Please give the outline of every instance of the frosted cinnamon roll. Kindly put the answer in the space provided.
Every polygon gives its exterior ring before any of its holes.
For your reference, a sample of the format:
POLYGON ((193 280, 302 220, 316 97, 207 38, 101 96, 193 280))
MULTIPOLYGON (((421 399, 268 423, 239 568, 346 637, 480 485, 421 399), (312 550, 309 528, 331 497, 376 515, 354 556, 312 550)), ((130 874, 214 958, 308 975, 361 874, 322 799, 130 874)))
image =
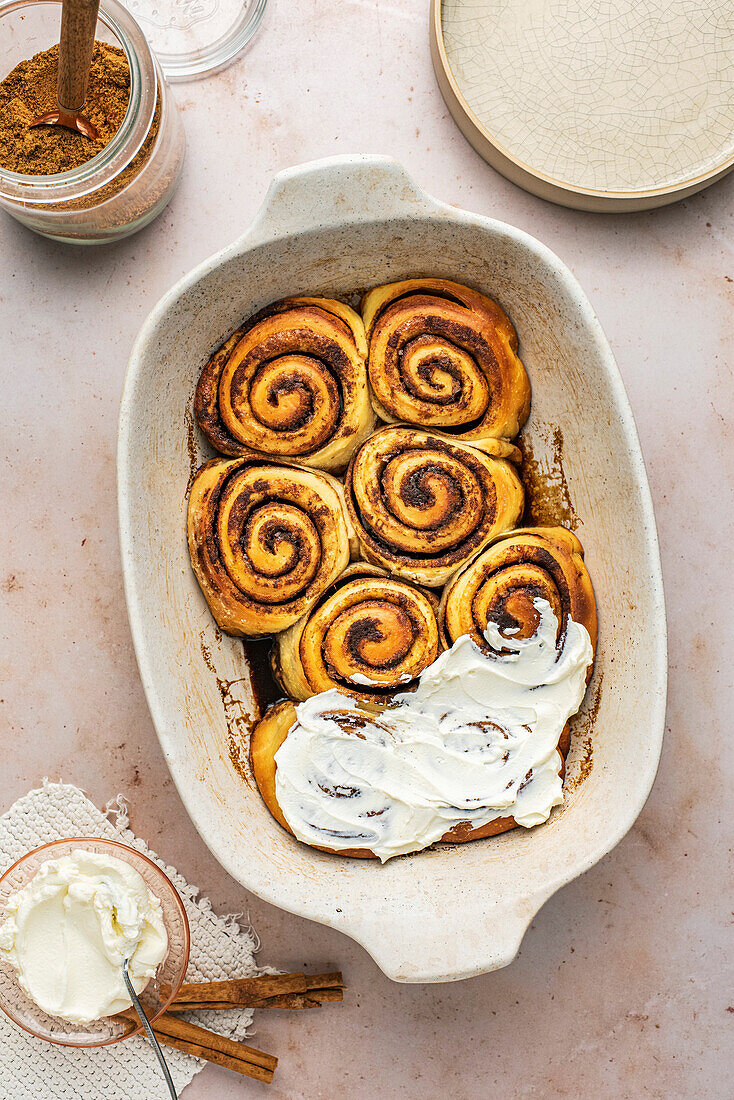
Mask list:
POLYGON ((255 314, 214 353, 202 372, 196 391, 194 409, 200 427, 217 451, 231 455, 253 454, 271 458, 292 459, 303 465, 332 471, 344 469, 355 448, 371 433, 375 419, 370 403, 365 364, 367 349, 362 320, 347 304, 329 299, 297 297, 280 300, 255 314))
POLYGON ((188 540, 192 566, 217 624, 228 633, 246 636, 266 635, 283 630, 305 614, 346 566, 350 558, 350 527, 341 484, 327 474, 290 466, 269 464, 248 458, 211 460, 198 471, 191 490, 188 513, 188 540))
POLYGON ((559 626, 555 645, 561 649, 571 619, 585 627, 595 648, 597 635, 596 605, 592 585, 584 560, 583 549, 577 537, 569 530, 559 527, 520 528, 496 538, 489 547, 451 580, 443 592, 439 614, 440 627, 445 646, 451 646, 461 635, 469 635, 480 648, 491 657, 495 652, 488 639, 488 628, 494 628, 496 638, 514 642, 535 635, 539 621, 536 605, 538 598, 547 601, 559 626))
MULTIPOLYGON (((373 791, 354 774, 348 779, 327 749, 326 758, 321 754, 312 764, 317 776, 315 786, 333 815, 333 819, 297 838, 320 850, 348 857, 368 859, 380 857, 377 840, 386 815, 393 807, 381 791, 373 791)), ((250 744, 250 761, 251 769, 263 801, 272 815, 284 829, 293 835, 298 835, 287 819, 278 797, 278 752, 291 732, 300 733, 297 709, 291 701, 282 701, 271 708, 255 727, 250 744)), ((345 749, 348 760, 350 743, 355 740, 380 753, 394 743, 394 733, 378 712, 354 711, 330 698, 330 707, 320 717, 331 727, 332 743, 345 749)), ((498 834, 514 826, 512 817, 500 814, 482 828, 474 828, 467 822, 457 826, 446 823, 446 830, 432 839, 454 844, 498 834)), ((303 785, 305 792, 313 788, 313 781, 306 770, 303 785)), ((404 817, 412 818, 411 806, 405 806, 404 817)), ((423 846, 417 842, 415 850, 423 846)))
POLYGON ((359 699, 385 700, 398 691, 410 690, 419 675, 437 657, 440 647, 436 615, 438 601, 433 593, 391 576, 383 569, 361 562, 350 565, 319 599, 304 617, 277 637, 273 653, 273 670, 285 692, 293 699, 302 701, 317 693, 333 689, 359 699))
MULTIPOLYGON (((446 437, 402 427, 391 427, 375 432, 354 455, 346 475, 347 504, 365 558, 399 576, 430 587, 437 587, 495 536, 513 526, 523 509, 523 489, 518 476, 510 462, 446 437)), ((507 444, 495 445, 501 454, 507 454, 507 444)))
MULTIPOLYGON (((297 724, 296 709, 292 701, 283 701, 272 706, 258 723, 253 732, 250 744, 250 766, 263 801, 272 815, 285 830, 292 834, 292 830, 279 804, 276 785, 276 754, 285 741, 289 733, 297 724)), ((348 736, 359 735, 366 721, 378 720, 376 715, 359 716, 353 717, 348 710, 338 709, 334 711, 335 719, 348 736)), ((340 849, 338 854, 359 858, 374 858, 374 853, 355 838, 354 846, 340 849)), ((349 798, 356 789, 343 784, 335 784, 330 781, 325 785, 334 799, 349 798)), ((327 851, 337 851, 324 844, 311 845, 327 851)))
POLYGON ((530 405, 530 382, 517 354, 518 342, 514 327, 498 304, 471 288, 444 279, 409 279, 373 289, 365 295, 361 308, 369 345, 369 377, 375 410, 384 421, 407 423, 452 434, 458 439, 474 442, 492 438, 513 439, 527 419, 530 405))
POLYGON ((591 615, 587 625, 568 615, 562 624, 546 595, 535 593, 530 585, 533 626, 526 632, 489 619, 481 648, 469 634, 463 634, 421 674, 414 691, 396 696, 389 707, 381 710, 329 689, 298 704, 282 703, 267 713, 254 731, 250 749, 253 773, 270 812, 300 841, 333 853, 385 860, 422 849, 438 841, 458 843, 500 833, 517 825, 529 829, 547 820, 553 808, 563 803, 562 779, 569 738, 568 720, 582 702, 594 657, 595 622, 591 615))

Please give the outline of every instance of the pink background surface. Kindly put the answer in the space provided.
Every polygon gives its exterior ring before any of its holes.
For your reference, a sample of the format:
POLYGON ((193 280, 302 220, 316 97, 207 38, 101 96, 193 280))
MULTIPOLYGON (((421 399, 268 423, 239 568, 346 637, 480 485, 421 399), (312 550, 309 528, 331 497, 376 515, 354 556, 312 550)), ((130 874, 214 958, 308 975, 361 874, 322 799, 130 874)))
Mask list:
POLYGON ((3 378, 0 574, 3 640, 0 668, 3 753, 0 811, 46 775, 78 784, 100 805, 119 791, 130 799, 132 828, 206 893, 220 911, 247 912, 262 939, 261 961, 286 969, 342 967, 350 988, 344 1004, 308 1013, 258 1013, 255 1042, 282 1059, 270 1090, 209 1066, 187 1087, 185 1100, 218 1100, 267 1094, 275 1098, 472 1097, 728 1097, 734 1094, 730 876, 732 651, 730 575, 734 452, 731 367, 734 270, 731 241, 734 176, 681 204, 646 214, 602 216, 568 211, 527 195, 487 167, 460 135, 439 95, 430 65, 425 0, 326 4, 311 0, 272 0, 260 33, 245 58, 212 79, 176 87, 190 145, 183 183, 171 205, 150 229, 118 245, 86 250, 46 243, 5 217, 0 222, 0 368, 3 378), (248 895, 219 868, 194 830, 167 773, 138 678, 124 604, 117 538, 115 460, 117 411, 127 356, 139 325, 162 293, 189 268, 239 234, 253 217, 274 171, 339 151, 393 154, 436 197, 519 226, 553 248, 581 280, 611 340, 637 420, 656 508, 663 557, 670 631, 670 685, 666 740, 658 779, 646 807, 628 837, 595 868, 551 899, 537 916, 513 965, 469 982, 429 987, 396 986, 383 977, 364 951, 337 933, 278 911, 248 895))

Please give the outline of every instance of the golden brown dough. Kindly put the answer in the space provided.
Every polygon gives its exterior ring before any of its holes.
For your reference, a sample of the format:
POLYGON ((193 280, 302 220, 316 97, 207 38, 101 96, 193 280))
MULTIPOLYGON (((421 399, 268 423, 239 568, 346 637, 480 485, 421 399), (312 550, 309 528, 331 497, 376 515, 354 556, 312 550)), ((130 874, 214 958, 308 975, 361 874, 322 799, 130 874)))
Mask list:
POLYGON ((533 634, 539 620, 532 601, 539 596, 549 603, 559 623, 558 644, 562 646, 569 617, 585 626, 595 648, 597 637, 596 604, 580 541, 571 531, 561 527, 518 528, 502 535, 450 581, 442 595, 439 617, 444 644, 449 648, 461 635, 469 634, 485 652, 491 652, 483 634, 490 620, 498 624, 501 632, 513 631, 512 637, 527 637, 533 634))
POLYGON ((286 699, 272 706, 257 724, 251 736, 249 757, 252 771, 261 795, 268 809, 285 830, 291 832, 276 799, 275 788, 275 779, 276 767, 274 757, 296 720, 295 705, 286 699))
POLYGON ((494 536, 514 525, 522 511, 524 498, 521 482, 510 462, 484 452, 493 449, 504 455, 515 450, 507 444, 487 442, 482 450, 446 437, 403 427, 389 427, 374 433, 354 455, 346 476, 347 504, 365 559, 411 581, 431 587, 439 587, 494 536))
POLYGON ((204 368, 197 387, 194 407, 197 421, 212 445, 223 454, 291 459, 303 465, 335 472, 344 468, 356 447, 371 433, 375 419, 369 397, 366 372, 367 346, 361 317, 346 304, 332 299, 293 297, 276 302, 257 313, 217 350, 204 368))
POLYGON ((361 307, 369 345, 369 374, 373 404, 380 418, 389 422, 404 422, 429 429, 450 433, 458 440, 477 442, 493 438, 513 439, 527 419, 530 405, 530 384, 524 367, 517 355, 517 336, 512 323, 497 303, 471 288, 439 278, 409 279, 375 288, 366 294, 361 307))
POLYGON ((390 575, 384 569, 361 562, 350 565, 322 596, 306 615, 278 636, 273 651, 273 669, 282 687, 291 698, 300 701, 332 688, 359 699, 387 699, 394 693, 411 689, 420 673, 433 662, 441 649, 436 618, 438 600, 433 593, 390 575))
POLYGON ((190 493, 188 516, 188 540, 192 566, 218 626, 229 633, 248 636, 267 635, 284 629, 303 616, 350 561, 350 532, 342 485, 327 474, 292 466, 270 464, 248 458, 212 460, 198 471, 190 493))

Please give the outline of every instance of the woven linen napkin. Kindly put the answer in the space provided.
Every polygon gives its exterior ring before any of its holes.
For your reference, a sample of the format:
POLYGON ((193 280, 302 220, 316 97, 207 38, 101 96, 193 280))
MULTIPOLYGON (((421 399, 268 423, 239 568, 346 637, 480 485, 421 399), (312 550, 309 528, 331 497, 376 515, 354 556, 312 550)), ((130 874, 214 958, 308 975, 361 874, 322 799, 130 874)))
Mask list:
MULTIPOLYGON (((97 836, 121 841, 147 855, 168 875, 184 902, 191 929, 191 952, 186 981, 214 980, 250 976, 263 972, 253 961, 258 944, 252 930, 240 927, 235 918, 214 915, 209 902, 173 868, 165 863, 129 830, 126 805, 120 796, 100 812, 76 786, 49 782, 18 800, 0 819, 0 874, 26 852, 49 841, 76 836, 97 836)), ((85 1050, 60 1047, 35 1038, 15 1026, 0 1011, 0 1100, 139 1100, 151 1100, 168 1094, 151 1045, 144 1037, 134 1037, 111 1046, 85 1050)), ((196 1013, 196 1020, 200 1025, 234 1038, 243 1038, 252 1020, 252 1009, 196 1013)), ((206 1063, 170 1048, 163 1048, 177 1091, 183 1088, 206 1063)))

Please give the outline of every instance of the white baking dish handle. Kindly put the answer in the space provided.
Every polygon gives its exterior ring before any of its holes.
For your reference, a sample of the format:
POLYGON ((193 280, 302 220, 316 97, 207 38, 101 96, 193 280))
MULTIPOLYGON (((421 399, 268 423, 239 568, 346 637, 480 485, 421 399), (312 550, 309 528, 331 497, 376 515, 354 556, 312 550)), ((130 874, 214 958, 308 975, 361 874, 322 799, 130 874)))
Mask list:
POLYGON ((399 163, 386 156, 363 154, 327 158, 284 170, 273 179, 262 205, 248 231, 235 248, 245 243, 251 248, 255 241, 280 238, 304 232, 400 216, 441 210, 442 206, 420 189, 399 163))
POLYGON ((388 913, 379 912, 382 903, 375 899, 377 911, 366 905, 356 921, 351 917, 347 925, 336 925, 363 945, 384 973, 392 980, 413 983, 431 983, 464 979, 507 966, 516 956, 527 929, 541 907, 557 887, 553 887, 529 896, 505 898, 471 898, 447 895, 439 907, 417 905, 407 897, 402 906, 396 906, 397 899, 390 898, 388 913))

